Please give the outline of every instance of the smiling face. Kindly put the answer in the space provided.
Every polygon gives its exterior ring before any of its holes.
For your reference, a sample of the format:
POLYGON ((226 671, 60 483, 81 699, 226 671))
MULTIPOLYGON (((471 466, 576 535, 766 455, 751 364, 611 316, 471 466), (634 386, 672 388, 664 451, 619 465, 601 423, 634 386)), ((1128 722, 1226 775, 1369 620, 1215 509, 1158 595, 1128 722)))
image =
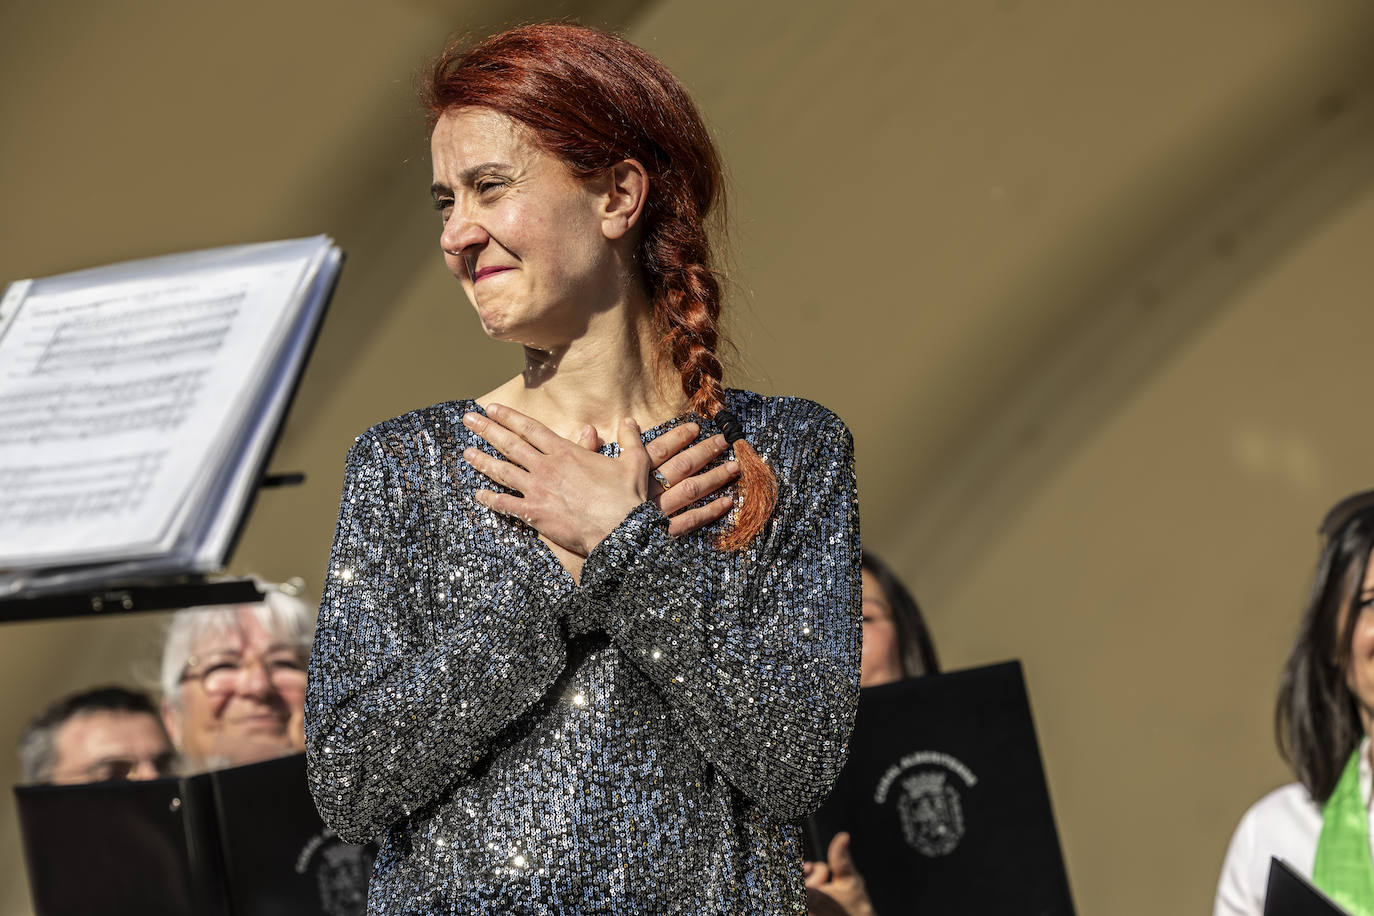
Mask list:
POLYGON ((249 606, 235 608, 233 628, 206 631, 193 646, 177 701, 164 705, 164 721, 175 743, 190 762, 199 767, 245 763, 304 750, 303 720, 306 677, 305 661, 298 647, 269 630, 249 606))
POLYGON ((443 114, 432 132, 433 194, 444 225, 440 239, 448 269, 459 279, 488 336, 549 351, 579 336, 592 315, 614 299, 621 282, 606 231, 604 199, 590 184, 574 177, 561 161, 538 146, 523 126, 486 108, 459 108, 443 114))
MULTIPOLYGON (((1365 733, 1369 735, 1374 718, 1374 557, 1367 567, 1365 576, 1349 605, 1350 613, 1357 614, 1352 631, 1350 649, 1346 669, 1346 684, 1357 703, 1365 733)), ((1346 616, 1344 612, 1337 624, 1337 634, 1343 632, 1346 616)))

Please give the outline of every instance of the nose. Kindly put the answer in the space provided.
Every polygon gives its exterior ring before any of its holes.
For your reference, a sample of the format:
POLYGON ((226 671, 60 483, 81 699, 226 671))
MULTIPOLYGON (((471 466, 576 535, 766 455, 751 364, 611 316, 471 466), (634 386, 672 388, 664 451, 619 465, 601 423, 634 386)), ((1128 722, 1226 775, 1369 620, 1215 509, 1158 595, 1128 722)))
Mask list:
POLYGON ((129 777, 130 780, 140 781, 157 779, 162 775, 159 771, 155 761, 148 759, 141 759, 130 772, 129 777))
POLYGON ((244 665, 240 675, 238 687, 240 694, 257 697, 266 697, 274 691, 265 663, 256 659, 253 663, 244 665))
POLYGON ((468 269, 462 262, 466 254, 467 259, 475 258, 475 249, 479 248, 488 241, 489 235, 481 224, 460 204, 455 204, 443 226, 440 240, 442 248, 450 260, 450 269, 457 273, 460 267, 465 275, 468 269), (459 263, 453 263, 455 258, 459 263))

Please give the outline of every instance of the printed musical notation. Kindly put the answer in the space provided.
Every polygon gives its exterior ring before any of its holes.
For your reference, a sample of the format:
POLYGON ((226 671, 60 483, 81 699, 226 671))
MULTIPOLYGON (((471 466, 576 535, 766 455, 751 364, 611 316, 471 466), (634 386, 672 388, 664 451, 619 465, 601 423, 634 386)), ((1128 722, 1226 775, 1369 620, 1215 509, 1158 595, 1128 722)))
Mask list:
POLYGON ((137 510, 147 497, 166 454, 165 450, 57 465, 0 465, 0 527, 87 523, 137 510))
POLYGON ((30 373, 35 376, 59 374, 72 368, 114 370, 126 365, 147 365, 219 350, 231 328, 245 294, 241 291, 205 300, 193 300, 152 306, 123 308, 115 315, 109 314, 108 303, 89 303, 61 315, 53 326, 50 338, 37 357, 30 373))
POLYGON ((32 388, 21 394, 0 394, 0 446, 22 444, 35 446, 69 440, 84 440, 131 432, 172 432, 186 422, 196 405, 208 371, 204 367, 109 384, 81 383, 32 388))

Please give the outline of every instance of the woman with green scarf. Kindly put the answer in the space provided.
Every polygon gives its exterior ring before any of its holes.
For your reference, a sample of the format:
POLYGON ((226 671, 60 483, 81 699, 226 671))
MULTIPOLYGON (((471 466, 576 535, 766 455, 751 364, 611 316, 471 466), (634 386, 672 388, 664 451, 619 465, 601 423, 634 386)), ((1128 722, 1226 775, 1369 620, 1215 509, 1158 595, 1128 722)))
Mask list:
POLYGON ((1355 916, 1374 916, 1374 856, 1371 852, 1371 735, 1374 731, 1374 562, 1374 490, 1343 499, 1327 514, 1320 528, 1324 544, 1297 639, 1283 670, 1276 711, 1276 730, 1280 752, 1299 780, 1268 794, 1246 812, 1231 841, 1217 889, 1213 916, 1262 916, 1270 857, 1277 856, 1312 878, 1313 883, 1355 916))

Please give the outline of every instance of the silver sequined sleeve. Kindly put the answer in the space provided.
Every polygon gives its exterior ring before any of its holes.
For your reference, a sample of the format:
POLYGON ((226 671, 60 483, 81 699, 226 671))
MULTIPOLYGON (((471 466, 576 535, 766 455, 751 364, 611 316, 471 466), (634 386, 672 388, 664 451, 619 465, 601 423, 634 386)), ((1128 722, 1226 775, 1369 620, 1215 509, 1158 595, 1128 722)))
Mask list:
POLYGON ((390 477, 424 463, 414 461, 404 440, 361 437, 347 455, 341 508, 312 654, 306 736, 312 788, 321 815, 346 841, 365 842, 375 838, 389 825, 434 800, 454 778, 483 756, 492 737, 545 692, 565 665, 565 645, 552 609, 522 608, 517 616, 496 600, 485 605, 489 611, 435 646, 416 607, 435 586, 426 580, 429 563, 422 511, 425 480, 390 477))
POLYGON ((800 499, 782 501, 756 557, 747 565, 728 555, 689 549, 667 534, 667 519, 650 503, 644 504, 591 553, 583 572, 583 584, 613 642, 642 670, 678 712, 692 740, 736 788, 782 820, 809 815, 825 797, 842 764, 857 691, 856 638, 836 640, 835 634, 855 634, 854 609, 859 606, 857 517, 851 435, 837 417, 829 416, 801 437, 801 447, 787 456, 785 486, 804 481, 800 499))

